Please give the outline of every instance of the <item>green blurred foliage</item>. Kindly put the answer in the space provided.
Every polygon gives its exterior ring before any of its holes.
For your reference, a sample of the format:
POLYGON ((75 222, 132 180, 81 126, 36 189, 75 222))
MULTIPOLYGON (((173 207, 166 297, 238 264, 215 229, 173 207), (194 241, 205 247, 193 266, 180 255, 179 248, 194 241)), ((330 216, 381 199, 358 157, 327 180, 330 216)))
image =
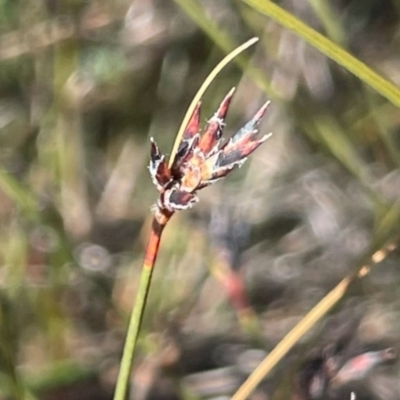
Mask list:
MULTIPOLYGON (((336 283, 347 274, 375 242, 374 229, 386 214, 385 230, 398 225, 398 216, 392 207, 400 193, 400 117, 396 108, 300 39, 240 1, 146 0, 108 2, 53 0, 18 1, 0 0, 0 399, 111 399, 129 313, 136 290, 151 215, 150 208, 157 198, 148 175, 148 138, 153 135, 167 155, 189 102, 207 74, 228 50, 252 36, 261 37, 258 45, 224 71, 207 92, 202 103, 202 120, 205 124, 231 86, 238 86, 226 128, 227 137, 244 124, 268 97, 273 104, 260 129, 275 134, 242 169, 200 195, 201 202, 195 209, 175 216, 165 232, 142 335, 141 352, 132 381, 139 398, 161 398, 164 390, 180 398, 210 397, 233 393, 238 383, 260 359, 259 354, 272 348, 285 332, 336 283), (204 378, 195 373, 216 370, 228 381, 227 389, 208 393, 204 378), (246 298, 237 298, 243 284, 246 298)), ((284 1, 282 6, 394 82, 399 82, 399 7, 396 1, 284 1)), ((351 292, 336 311, 341 325, 350 311, 365 328, 377 314, 388 316, 377 329, 351 327, 357 342, 397 340, 399 275, 394 255, 351 292)), ((260 392, 282 399, 286 392, 295 392, 295 372, 283 365, 260 392)), ((300 367, 303 356, 321 342, 316 332, 301 343, 295 365, 300 367)))

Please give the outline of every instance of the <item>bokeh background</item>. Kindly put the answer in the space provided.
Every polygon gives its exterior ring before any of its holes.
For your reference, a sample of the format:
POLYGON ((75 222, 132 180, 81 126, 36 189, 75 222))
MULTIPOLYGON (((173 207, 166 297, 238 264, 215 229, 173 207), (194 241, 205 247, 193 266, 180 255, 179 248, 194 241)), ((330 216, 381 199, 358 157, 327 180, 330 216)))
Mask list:
MULTIPOLYGON (((0 399, 99 400, 112 398, 130 310, 136 293, 151 217, 150 207, 158 198, 147 172, 150 136, 168 153, 187 107, 205 77, 229 50, 253 36, 261 37, 259 43, 220 74, 202 100, 202 122, 207 122, 231 87, 238 87, 224 130, 228 137, 248 121, 266 99, 273 101, 259 131, 274 134, 239 171, 201 193, 198 206, 174 216, 164 234, 132 377, 132 397, 136 400, 227 399, 274 346, 329 290, 358 265, 374 243, 374 229, 400 195, 400 111, 293 34, 238 0, 116 0, 112 2, 65 0, 0 0, 0 399)), ((349 399, 352 390, 359 399, 400 400, 399 366, 380 351, 391 347, 395 354, 400 337, 400 288, 399 255, 396 250, 361 280, 357 281, 335 309, 305 337, 253 394, 253 399, 349 399), (362 353, 374 368, 358 363, 353 374, 346 370, 333 380, 331 364, 336 370, 362 353)), ((394 82, 400 85, 400 2, 396 0, 284 0, 278 3, 394 82)))

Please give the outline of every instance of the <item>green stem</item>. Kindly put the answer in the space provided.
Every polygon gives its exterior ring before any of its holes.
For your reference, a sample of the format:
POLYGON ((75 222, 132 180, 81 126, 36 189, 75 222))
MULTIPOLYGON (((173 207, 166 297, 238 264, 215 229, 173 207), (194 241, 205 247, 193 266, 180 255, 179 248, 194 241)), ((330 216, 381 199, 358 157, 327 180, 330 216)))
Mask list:
POLYGON ((146 250, 144 263, 141 274, 140 282, 134 306, 132 311, 122 357, 119 374, 114 395, 114 400, 125 400, 128 390, 129 385, 134 353, 136 346, 150 286, 155 263, 158 253, 162 233, 167 221, 160 223, 154 218, 152 225, 150 236, 146 250))

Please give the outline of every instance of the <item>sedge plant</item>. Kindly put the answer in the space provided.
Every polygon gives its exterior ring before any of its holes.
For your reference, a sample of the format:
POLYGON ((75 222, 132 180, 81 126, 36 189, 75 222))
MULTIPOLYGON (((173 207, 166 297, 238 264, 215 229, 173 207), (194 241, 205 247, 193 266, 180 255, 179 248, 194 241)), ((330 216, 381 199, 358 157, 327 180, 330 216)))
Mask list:
POLYGON ((212 184, 243 164, 251 153, 255 150, 268 138, 270 134, 259 137, 257 128, 268 107, 269 102, 265 103, 248 123, 227 141, 222 140, 222 135, 226 117, 235 89, 231 90, 223 100, 214 116, 209 120, 201 136, 200 133, 200 119, 201 99, 205 91, 214 78, 230 61, 244 50, 254 44, 259 39, 253 38, 229 53, 217 66, 207 78, 193 100, 183 120, 177 135, 169 161, 151 137, 150 163, 149 168, 151 177, 159 193, 158 201, 153 207, 154 216, 144 259, 139 286, 131 315, 114 396, 114 400, 125 400, 128 391, 134 353, 138 338, 142 319, 151 283, 152 276, 164 228, 175 212, 192 207, 198 200, 196 195, 197 191, 212 184))

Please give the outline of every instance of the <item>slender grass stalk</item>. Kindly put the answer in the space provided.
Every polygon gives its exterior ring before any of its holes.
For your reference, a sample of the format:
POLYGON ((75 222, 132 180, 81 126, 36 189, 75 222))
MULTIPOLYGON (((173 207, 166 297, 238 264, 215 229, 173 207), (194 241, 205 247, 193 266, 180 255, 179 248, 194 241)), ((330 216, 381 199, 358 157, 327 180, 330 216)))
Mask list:
POLYGON ((169 167, 171 166, 174 160, 174 155, 176 154, 177 150, 185 129, 193 113, 196 106, 201 99, 207 89, 212 82, 225 66, 230 63, 233 59, 246 49, 256 43, 260 38, 254 37, 233 50, 223 58, 207 77, 193 99, 183 119, 180 127, 176 136, 172 151, 172 155, 169 161, 169 167))
MULTIPOLYGON (((142 269, 140 281, 135 303, 131 314, 118 377, 114 396, 114 400, 126 400, 129 384, 135 348, 137 343, 146 303, 151 283, 152 276, 161 240, 161 235, 173 212, 164 212, 153 219, 151 231, 145 254, 144 263, 142 269)), ((246 49, 258 41, 258 38, 252 38, 231 52, 213 69, 200 88, 188 109, 176 137, 169 161, 169 166, 173 163, 177 150, 185 129, 196 106, 206 90, 221 70, 234 58, 246 49)))
POLYGON ((120 371, 117 382, 114 398, 116 400, 125 400, 127 391, 129 385, 129 381, 133 360, 134 351, 137 343, 140 328, 143 317, 146 302, 148 295, 154 268, 157 256, 163 230, 168 222, 169 218, 165 218, 165 222, 161 223, 154 219, 153 220, 149 239, 146 250, 144 262, 142 269, 140 281, 135 303, 132 312, 129 324, 127 335, 120 367, 120 371))
POLYGON ((288 352, 306 332, 340 300, 346 291, 351 281, 350 277, 346 277, 313 308, 309 312, 279 343, 252 373, 249 377, 237 391, 234 395, 231 400, 243 400, 247 398, 274 367, 288 352))
MULTIPOLYGON (((212 19, 209 16, 205 9, 204 5, 198 0, 174 0, 194 23, 210 38, 213 44, 217 46, 225 53, 229 53, 234 46, 234 42, 228 34, 212 19)), ((246 70, 250 79, 272 99, 279 100, 280 96, 275 91, 266 75, 264 70, 253 65, 245 65, 245 60, 242 58, 235 59, 236 64, 242 68, 246 67, 246 70)))
MULTIPOLYGON (((318 321, 324 316, 342 299, 350 285, 356 280, 363 277, 369 273, 370 269, 370 265, 363 265, 358 271, 347 276, 304 316, 300 321, 278 344, 259 365, 237 391, 233 396, 231 400, 245 400, 255 389, 258 385, 270 372, 277 364, 308 331, 313 328, 318 321)), ((372 255, 372 261, 375 263, 381 262, 395 247, 391 245, 382 250, 379 250, 372 255)))
POLYGON ((400 89, 395 85, 374 71, 361 61, 333 42, 307 25, 291 14, 270 0, 242 0, 242 1, 261 13, 269 17, 291 31, 347 70, 356 76, 393 104, 400 107, 400 89))
POLYGON ((379 263, 391 252, 397 247, 388 243, 400 234, 399 224, 400 218, 400 200, 398 200, 381 219, 374 232, 375 239, 370 248, 352 272, 346 277, 330 292, 306 314, 306 315, 281 341, 268 355, 247 379, 233 396, 231 400, 244 400, 252 393, 257 386, 302 337, 306 333, 342 299, 350 285, 359 278, 362 278, 368 274, 372 265, 379 263))

